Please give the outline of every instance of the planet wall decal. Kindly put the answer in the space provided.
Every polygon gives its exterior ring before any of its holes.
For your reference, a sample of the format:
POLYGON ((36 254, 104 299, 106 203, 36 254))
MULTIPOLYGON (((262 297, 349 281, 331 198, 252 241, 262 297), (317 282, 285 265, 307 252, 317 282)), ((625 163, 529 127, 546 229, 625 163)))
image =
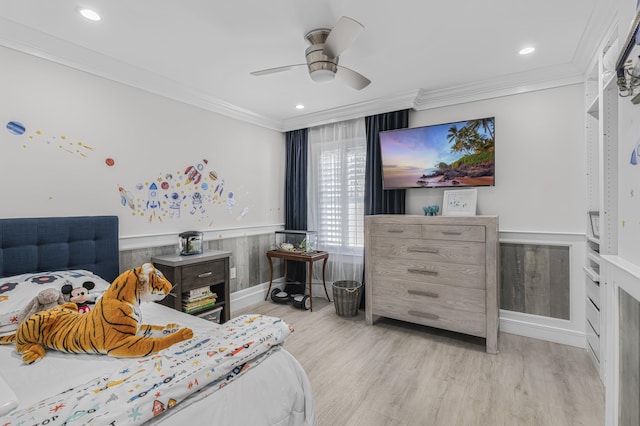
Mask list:
POLYGON ((24 134, 25 130, 25 126, 21 123, 16 121, 12 121, 7 123, 6 127, 8 131, 12 134, 16 135, 20 135, 24 134))

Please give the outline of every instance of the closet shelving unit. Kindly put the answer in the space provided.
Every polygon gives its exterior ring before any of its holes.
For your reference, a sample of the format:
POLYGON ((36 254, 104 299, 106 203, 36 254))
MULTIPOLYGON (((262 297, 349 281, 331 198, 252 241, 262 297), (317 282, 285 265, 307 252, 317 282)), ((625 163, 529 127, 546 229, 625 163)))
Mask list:
POLYGON ((613 43, 613 39, 609 39, 600 50, 587 76, 585 83, 586 109, 586 154, 587 210, 586 255, 584 269, 586 284, 586 319, 585 330, 587 341, 587 350, 598 370, 601 378, 604 382, 606 358, 605 337, 606 282, 600 276, 600 256, 606 254, 617 254, 617 166, 618 162, 617 143, 618 136, 617 119, 618 92, 614 70, 604 70, 604 56, 613 43), (599 213, 599 235, 593 234, 588 211, 599 213))

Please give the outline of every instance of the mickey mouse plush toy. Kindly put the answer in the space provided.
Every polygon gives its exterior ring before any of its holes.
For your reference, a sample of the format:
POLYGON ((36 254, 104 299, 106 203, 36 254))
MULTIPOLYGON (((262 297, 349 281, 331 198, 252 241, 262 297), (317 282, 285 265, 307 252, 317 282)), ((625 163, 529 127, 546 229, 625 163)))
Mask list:
POLYGON ((81 287, 72 288, 74 287, 70 284, 66 284, 62 286, 61 291, 69 301, 77 304, 79 313, 86 313, 90 311, 89 304, 95 304, 95 296, 88 293, 95 287, 95 283, 91 281, 85 281, 81 287))

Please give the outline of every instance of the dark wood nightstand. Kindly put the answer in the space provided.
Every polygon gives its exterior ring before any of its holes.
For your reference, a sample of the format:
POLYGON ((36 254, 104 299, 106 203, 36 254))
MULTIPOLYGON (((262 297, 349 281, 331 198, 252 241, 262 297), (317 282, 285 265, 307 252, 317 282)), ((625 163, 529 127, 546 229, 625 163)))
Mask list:
POLYGON ((221 308, 219 324, 222 324, 230 319, 230 291, 229 260, 231 253, 224 251, 206 251, 201 254, 185 256, 175 255, 169 255, 152 257, 151 261, 166 277, 174 286, 170 294, 159 303, 190 314, 206 317, 215 313, 217 308, 221 308), (189 302, 192 307, 186 308, 184 304, 188 302, 190 297, 197 301, 196 295, 198 289, 208 288, 217 295, 214 305, 206 302, 206 297, 199 298, 205 300, 201 309, 193 305, 198 305, 198 301, 189 302))

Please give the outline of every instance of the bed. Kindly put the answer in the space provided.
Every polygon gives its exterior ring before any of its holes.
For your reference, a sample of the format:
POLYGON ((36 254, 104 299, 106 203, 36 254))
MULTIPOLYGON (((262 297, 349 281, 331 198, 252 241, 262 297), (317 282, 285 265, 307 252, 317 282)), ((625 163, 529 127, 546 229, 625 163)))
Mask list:
MULTIPOLYGON (((194 329, 194 338, 164 350, 174 352, 136 359, 116 358, 104 355, 68 354, 48 350, 42 360, 30 365, 24 364, 13 346, 0 346, 0 410, 8 411, 0 416, 0 424, 110 424, 154 424, 173 425, 188 421, 192 424, 277 425, 316 425, 314 403, 308 378, 298 361, 282 347, 287 334, 282 320, 257 315, 238 317, 223 325, 190 316, 156 303, 141 304, 144 323, 159 324, 175 323, 194 329), (176 354, 190 353, 189 363, 205 365, 204 358, 218 356, 207 345, 236 337, 229 334, 250 331, 250 326, 253 333, 282 335, 279 340, 262 344, 266 349, 241 364, 230 365, 228 356, 216 360, 216 368, 208 367, 207 374, 215 373, 211 379, 203 380, 201 376, 192 376, 181 384, 176 380, 168 384, 162 361, 182 363, 176 354), (112 418, 98 416, 103 406, 116 407, 112 418), (112 400, 86 405, 98 393, 108 395, 112 400), (173 388, 191 389, 189 394, 173 398, 173 388), (257 328, 260 323, 277 328, 276 332, 266 332, 257 328), (145 400, 149 401, 144 405, 137 404, 145 400)), ((72 217, 0 219, 0 334, 11 333, 17 325, 15 301, 22 303, 44 285, 57 286, 62 281, 74 286, 93 281, 97 295, 119 275, 118 219, 115 215, 72 217), (11 292, 21 287, 24 294, 17 295, 11 292)), ((249 343, 263 343, 255 335, 249 343)), ((247 343, 235 350, 250 347, 247 343)))

